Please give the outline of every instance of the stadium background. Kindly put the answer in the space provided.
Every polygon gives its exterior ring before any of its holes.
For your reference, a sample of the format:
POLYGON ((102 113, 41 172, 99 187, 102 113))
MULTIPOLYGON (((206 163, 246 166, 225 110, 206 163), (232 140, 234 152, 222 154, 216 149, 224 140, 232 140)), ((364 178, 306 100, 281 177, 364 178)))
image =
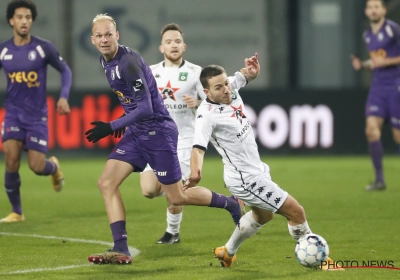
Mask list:
MULTIPOLYGON (((104 149, 112 149, 114 139, 105 139, 95 146, 86 142, 82 134, 89 126, 90 121, 98 119, 108 121, 116 118, 120 113, 118 102, 109 88, 98 60, 99 54, 90 41, 92 18, 99 13, 108 13, 116 19, 121 36, 120 43, 131 47, 139 52, 150 65, 163 59, 158 50, 160 29, 165 23, 176 22, 182 26, 188 47, 184 58, 203 67, 211 63, 223 65, 230 75, 243 66, 243 58, 258 51, 262 69, 260 76, 241 92, 248 107, 248 115, 255 129, 260 150, 263 155, 274 154, 366 154, 368 150, 364 134, 364 105, 371 76, 368 72, 356 73, 352 69, 349 57, 351 53, 366 58, 367 53, 361 34, 368 25, 363 13, 365 0, 217 0, 190 1, 178 0, 161 1, 103 0, 35 0, 39 13, 32 30, 32 34, 52 41, 73 70, 73 86, 70 96, 71 114, 67 117, 57 117, 54 110, 55 101, 59 94, 60 80, 58 73, 50 67, 48 82, 49 104, 50 149, 59 153, 94 155, 104 149)), ((9 39, 13 34, 5 19, 7 1, 1 1, 0 42, 9 39)), ((398 154, 399 149, 391 140, 390 129, 387 125, 384 131, 383 142, 386 154, 398 154)), ((396 20, 400 13, 400 0, 385 1, 388 6, 388 18, 396 20)), ((0 76, 0 100, 3 105, 6 85, 4 72, 0 76)), ((0 109, 0 119, 4 114, 4 108, 0 109)))

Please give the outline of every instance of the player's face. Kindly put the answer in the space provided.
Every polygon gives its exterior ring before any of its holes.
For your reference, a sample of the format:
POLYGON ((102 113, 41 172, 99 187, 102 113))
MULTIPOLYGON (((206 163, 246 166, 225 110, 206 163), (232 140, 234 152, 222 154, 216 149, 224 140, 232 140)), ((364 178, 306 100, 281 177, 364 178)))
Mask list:
POLYGON ((182 57, 186 49, 186 45, 183 40, 183 38, 180 32, 175 30, 169 30, 164 33, 162 39, 161 44, 159 48, 162 54, 163 52, 165 59, 166 59, 172 62, 176 62, 180 60, 182 57))
POLYGON ((92 32, 93 34, 91 38, 92 42, 107 61, 113 59, 116 54, 118 50, 118 44, 119 34, 114 25, 111 21, 107 20, 99 20, 93 25, 92 32))
POLYGON ((215 76, 208 80, 209 88, 204 90, 208 98, 212 101, 216 103, 223 104, 230 104, 232 101, 232 89, 226 73, 222 73, 221 75, 215 76))
POLYGON ((379 22, 385 17, 386 13, 386 9, 383 5, 381 1, 375 0, 371 0, 367 2, 365 10, 365 13, 367 17, 371 23, 377 23, 379 22))
POLYGON ((27 8, 22 7, 20 8, 15 9, 13 17, 9 21, 12 27, 13 27, 14 33, 21 37, 25 37, 29 35, 33 20, 31 10, 27 8))

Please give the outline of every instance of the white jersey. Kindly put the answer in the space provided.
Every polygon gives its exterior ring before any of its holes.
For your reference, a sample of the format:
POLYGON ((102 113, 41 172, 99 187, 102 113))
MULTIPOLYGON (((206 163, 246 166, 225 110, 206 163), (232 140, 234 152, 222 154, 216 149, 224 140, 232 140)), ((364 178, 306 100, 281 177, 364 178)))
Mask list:
POLYGON ((203 100, 197 111, 195 126, 195 135, 193 147, 205 150, 210 140, 216 149, 221 156, 224 164, 224 181, 227 186, 240 186, 251 183, 254 180, 261 174, 269 171, 269 167, 261 161, 251 124, 246 116, 246 111, 242 100, 237 90, 246 85, 246 79, 240 72, 236 72, 234 77, 228 77, 232 87, 232 103, 228 105, 215 103, 208 99, 203 100))
POLYGON ((183 101, 183 95, 192 96, 196 100, 202 100, 206 98, 204 91, 199 78, 202 68, 199 66, 184 60, 178 69, 178 67, 165 67, 163 62, 150 66, 151 69, 156 81, 159 92, 163 97, 166 108, 177 125, 179 133, 177 149, 191 149, 193 141, 196 109, 188 107, 185 101, 183 101))

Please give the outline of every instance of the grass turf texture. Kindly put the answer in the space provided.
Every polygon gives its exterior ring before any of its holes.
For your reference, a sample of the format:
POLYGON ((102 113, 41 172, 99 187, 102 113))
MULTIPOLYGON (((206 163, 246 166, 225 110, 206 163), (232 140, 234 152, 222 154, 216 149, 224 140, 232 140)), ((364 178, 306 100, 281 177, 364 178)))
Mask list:
MULTIPOLYGON (((225 244, 234 228, 230 215, 226 210, 189 206, 185 208, 181 228, 181 243, 174 245, 156 245, 155 241, 164 233, 166 226, 166 201, 164 197, 151 200, 142 197, 139 185, 139 175, 134 173, 120 186, 127 212, 127 227, 130 246, 140 250, 140 254, 134 257, 132 265, 125 266, 107 265, 99 266, 89 265, 87 255, 105 251, 109 246, 92 243, 79 243, 67 240, 35 238, 28 236, 0 235, 0 279, 249 279, 400 279, 400 271, 380 269, 349 269, 345 271, 326 272, 304 268, 295 260, 294 253, 295 242, 288 233, 286 220, 278 215, 240 248, 237 255, 238 261, 229 269, 220 268, 217 260, 213 258, 212 249, 225 244), (73 265, 74 268, 57 270, 44 270, 73 265)), ((297 199, 305 208, 311 229, 326 238, 330 247, 332 259, 344 260, 371 261, 393 261, 395 267, 400 267, 399 217, 400 185, 400 157, 385 157, 384 164, 388 189, 383 192, 366 193, 363 188, 373 180, 371 163, 368 157, 275 157, 263 159, 270 165, 273 180, 297 199)), ((25 159, 21 167, 22 199, 26 222, 13 224, 0 224, 0 232, 31 235, 51 236, 112 242, 111 235, 101 195, 96 185, 97 180, 104 167, 105 158, 79 159, 59 159, 66 179, 66 186, 60 194, 53 191, 48 177, 35 176, 28 168, 25 159)), ((219 158, 207 157, 204 167, 202 185, 221 193, 230 194, 223 186, 222 173, 222 164, 219 158)), ((3 218, 9 213, 10 207, 6 195, 3 191, 0 196, 0 214, 3 218)), ((4 162, 0 162, 0 169, 4 171, 4 162)))

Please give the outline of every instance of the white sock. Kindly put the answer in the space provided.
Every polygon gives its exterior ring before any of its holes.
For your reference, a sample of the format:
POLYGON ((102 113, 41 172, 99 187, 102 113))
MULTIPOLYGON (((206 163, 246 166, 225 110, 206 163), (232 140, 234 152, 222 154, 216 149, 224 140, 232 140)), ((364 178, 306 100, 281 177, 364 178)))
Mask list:
POLYGON ((289 232, 294 239, 297 240, 304 236, 305 235, 311 233, 311 230, 309 226, 307 221, 304 222, 304 223, 293 226, 288 223, 288 226, 289 232))
POLYGON ((254 235, 262 226, 254 220, 252 213, 252 211, 248 211, 245 215, 241 217, 240 222, 240 228, 236 226, 234 231, 225 246, 227 249, 229 255, 232 256, 234 255, 242 243, 247 239, 254 235))
POLYGON ((180 224, 182 220, 182 216, 183 212, 182 212, 178 214, 172 214, 167 210, 167 229, 166 231, 172 234, 174 234, 179 233, 180 225, 180 224))

